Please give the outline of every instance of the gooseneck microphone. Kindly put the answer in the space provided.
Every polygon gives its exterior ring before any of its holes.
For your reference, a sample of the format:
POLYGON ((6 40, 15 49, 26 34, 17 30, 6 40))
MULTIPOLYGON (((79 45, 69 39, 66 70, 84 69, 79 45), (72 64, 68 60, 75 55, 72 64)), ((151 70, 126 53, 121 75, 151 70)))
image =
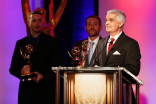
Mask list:
POLYGON ((95 58, 90 66, 90 67, 94 67, 94 65, 97 60, 99 56, 106 47, 108 43, 111 43, 111 40, 109 40, 105 45, 103 48, 98 54, 95 58))

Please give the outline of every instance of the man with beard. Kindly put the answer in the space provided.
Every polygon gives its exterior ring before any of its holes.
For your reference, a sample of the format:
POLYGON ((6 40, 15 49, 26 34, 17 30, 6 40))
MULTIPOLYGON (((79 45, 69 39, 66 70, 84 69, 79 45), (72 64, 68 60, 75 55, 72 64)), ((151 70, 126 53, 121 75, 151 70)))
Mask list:
MULTIPOLYGON (((96 47, 96 44, 97 46, 99 40, 103 38, 99 35, 99 33, 102 29, 101 22, 101 20, 98 16, 94 15, 90 15, 88 18, 87 16, 85 30, 88 32, 86 33, 90 36, 86 39, 82 40, 75 43, 74 44, 73 48, 74 47, 78 47, 80 50, 80 60, 82 60, 81 51, 82 53, 82 43, 84 40, 88 40, 91 44, 91 45, 88 55, 86 57, 86 62, 84 66, 87 67, 89 67, 93 60, 96 56, 95 57, 94 51, 96 47)), ((71 66, 77 66, 77 62, 76 64, 72 59, 71 66)))
POLYGON ((55 102, 55 74, 51 69, 51 67, 57 67, 62 65, 61 49, 60 48, 57 40, 49 35, 44 34, 41 30, 42 26, 42 15, 40 12, 36 11, 30 13, 28 19, 28 24, 30 28, 31 32, 32 33, 28 36, 24 38, 17 41, 16 45, 12 59, 10 70, 9 70, 11 74, 20 79, 21 77, 22 76, 31 75, 31 73, 34 73, 38 76, 30 81, 28 81, 20 82, 19 89, 18 100, 18 104, 54 104, 55 102), (29 56, 27 53, 21 52, 20 49, 25 49, 25 46, 28 46, 28 44, 34 47, 32 54, 30 56, 30 64, 29 65, 25 59, 24 60, 25 55, 29 56))

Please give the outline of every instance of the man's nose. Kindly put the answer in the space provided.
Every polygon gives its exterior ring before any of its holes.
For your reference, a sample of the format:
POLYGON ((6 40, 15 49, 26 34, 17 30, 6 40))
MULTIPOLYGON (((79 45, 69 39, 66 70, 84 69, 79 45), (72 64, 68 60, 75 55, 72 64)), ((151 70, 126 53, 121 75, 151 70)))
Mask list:
POLYGON ((94 25, 91 25, 91 28, 94 28, 94 25))
POLYGON ((107 21, 106 20, 105 25, 108 25, 109 23, 109 21, 107 21))
POLYGON ((39 22, 37 20, 36 25, 39 25, 39 22))

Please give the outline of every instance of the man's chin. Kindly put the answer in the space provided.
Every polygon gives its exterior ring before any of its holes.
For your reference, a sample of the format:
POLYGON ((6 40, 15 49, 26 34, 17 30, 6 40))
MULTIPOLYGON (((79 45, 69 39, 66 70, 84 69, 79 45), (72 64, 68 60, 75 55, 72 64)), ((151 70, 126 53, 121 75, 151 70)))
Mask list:
POLYGON ((33 31, 36 33, 40 33, 42 31, 33 31))
POLYGON ((89 37, 94 37, 98 36, 98 34, 90 34, 89 37))
POLYGON ((106 29, 106 32, 110 32, 112 30, 110 29, 106 29))

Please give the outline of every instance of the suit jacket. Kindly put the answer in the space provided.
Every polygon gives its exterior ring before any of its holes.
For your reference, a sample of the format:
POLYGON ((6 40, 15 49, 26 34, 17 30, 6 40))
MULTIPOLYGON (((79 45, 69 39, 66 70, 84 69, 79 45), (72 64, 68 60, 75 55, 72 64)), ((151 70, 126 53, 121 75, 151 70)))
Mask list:
MULTIPOLYGON (((140 70, 140 60, 141 58, 140 49, 137 41, 127 36, 126 36, 124 32, 122 32, 122 33, 116 41, 115 43, 109 52, 107 56, 106 47, 99 56, 96 62, 96 64, 100 66, 111 67, 116 67, 121 66, 119 67, 124 67, 135 75, 138 75, 140 70), (121 54, 119 55, 115 55, 114 52, 118 52, 117 51, 121 54)), ((97 46, 96 51, 96 55, 100 52, 107 43, 110 36, 109 36, 105 38, 100 40, 98 45, 97 46)))
MULTIPOLYGON (((88 38, 83 40, 82 40, 75 43, 74 44, 73 48, 74 47, 79 47, 80 51, 80 59, 82 62, 82 55, 81 57, 82 47, 82 43, 84 40, 88 40, 88 38)), ((90 64, 88 62, 88 53, 86 57, 86 62, 84 67, 89 67, 93 60, 96 56, 95 51, 94 52, 92 56, 90 64)), ((71 65, 76 67, 78 65, 74 64, 76 62, 73 61, 72 60, 71 65)), ((103 38, 101 37, 100 35, 99 40, 103 38)), ((99 42, 99 41, 98 40, 98 42, 99 42)), ((96 51, 96 48, 95 49, 96 51)))
MULTIPOLYGON (((32 58, 29 58, 33 61, 31 61, 32 65, 31 70, 32 72, 36 71, 43 75, 43 79, 38 83, 34 82, 35 81, 20 82, 19 91, 19 96, 18 100, 19 104, 30 104, 30 102, 36 104, 50 104, 54 103, 55 99, 55 74, 51 69, 51 67, 60 66, 63 64, 62 59, 61 50, 59 46, 58 41, 54 38, 50 36, 43 33, 41 33, 39 42, 37 48, 36 52, 34 53, 32 58)), ((20 78, 21 74, 21 70, 23 67, 23 66, 27 64, 26 62, 20 53, 19 47, 20 47, 24 49, 25 45, 29 44, 29 41, 30 37, 26 37, 22 39, 17 41, 15 49, 13 55, 10 69, 10 73, 18 78, 20 78)))

